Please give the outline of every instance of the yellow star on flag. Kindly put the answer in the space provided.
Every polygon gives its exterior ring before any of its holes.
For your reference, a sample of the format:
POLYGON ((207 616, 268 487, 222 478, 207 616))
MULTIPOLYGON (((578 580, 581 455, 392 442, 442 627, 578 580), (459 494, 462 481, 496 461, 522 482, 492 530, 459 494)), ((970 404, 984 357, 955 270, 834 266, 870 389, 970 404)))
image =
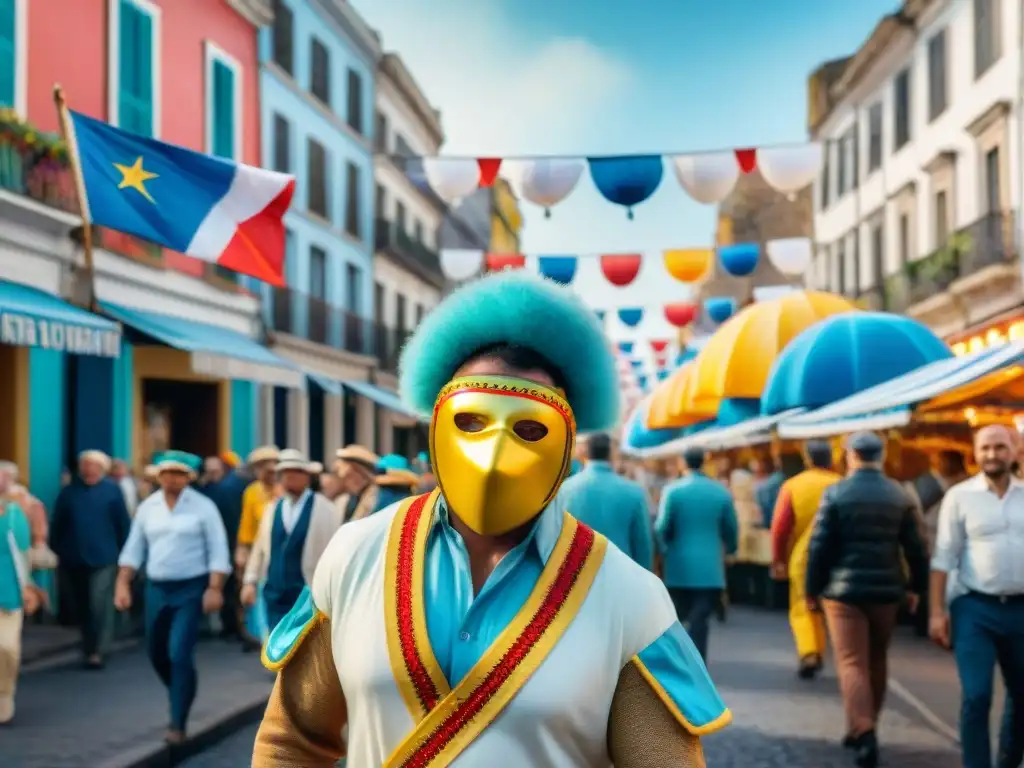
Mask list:
POLYGON ((122 174, 122 179, 118 185, 118 189, 134 189, 154 205, 155 201, 144 186, 145 182, 159 177, 159 175, 145 170, 143 166, 143 157, 139 155, 132 166, 128 166, 113 162, 114 167, 122 174))

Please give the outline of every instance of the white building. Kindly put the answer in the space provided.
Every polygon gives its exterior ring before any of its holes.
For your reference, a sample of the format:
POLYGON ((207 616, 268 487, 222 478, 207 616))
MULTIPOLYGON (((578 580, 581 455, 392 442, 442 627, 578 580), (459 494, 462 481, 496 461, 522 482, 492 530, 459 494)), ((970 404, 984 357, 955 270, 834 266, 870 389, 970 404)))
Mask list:
POLYGON ((1014 212, 1020 203, 1020 90, 1019 3, 1002 0, 907 0, 898 12, 883 19, 860 49, 848 58, 826 63, 810 79, 809 127, 814 138, 827 143, 827 161, 814 190, 814 231, 818 249, 808 276, 809 285, 859 298, 864 306, 904 313, 923 321, 961 350, 1007 334, 1021 315, 1022 296, 1014 212))
MULTIPOLYGON (((375 155, 375 207, 374 306, 379 369, 376 376, 379 384, 394 389, 397 358, 401 345, 425 314, 439 302, 445 285, 438 254, 438 233, 447 208, 426 186, 414 183, 406 168, 408 160, 437 154, 444 139, 439 113, 432 107, 397 54, 385 52, 378 66, 376 90, 375 155)), ((409 454, 416 448, 413 423, 404 421, 394 413, 379 409, 379 451, 409 454)))

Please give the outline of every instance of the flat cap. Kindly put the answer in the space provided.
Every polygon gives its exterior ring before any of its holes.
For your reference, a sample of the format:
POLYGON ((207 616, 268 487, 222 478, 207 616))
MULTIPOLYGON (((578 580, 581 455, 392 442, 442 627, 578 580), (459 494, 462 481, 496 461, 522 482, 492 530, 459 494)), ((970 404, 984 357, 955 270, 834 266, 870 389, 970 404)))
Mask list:
POLYGON ((871 461, 875 460, 882 454, 884 447, 882 440, 876 433, 868 431, 862 431, 853 434, 849 437, 846 443, 847 448, 855 453, 864 460, 871 461))

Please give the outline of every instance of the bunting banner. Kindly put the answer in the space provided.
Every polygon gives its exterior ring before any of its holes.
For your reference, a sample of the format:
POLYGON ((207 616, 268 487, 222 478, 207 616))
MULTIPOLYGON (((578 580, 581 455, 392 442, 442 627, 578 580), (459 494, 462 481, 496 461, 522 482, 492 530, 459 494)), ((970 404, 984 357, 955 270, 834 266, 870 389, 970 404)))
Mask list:
MULTIPOLYGON (((567 198, 587 175, 604 200, 626 209, 627 218, 633 219, 633 208, 648 200, 663 184, 667 165, 684 191, 697 202, 708 205, 720 203, 731 193, 741 175, 757 171, 771 187, 784 194, 796 193, 811 184, 823 167, 823 144, 812 143, 682 154, 624 155, 596 157, 527 157, 483 158, 444 156, 418 158, 421 168, 406 168, 414 183, 426 184, 442 201, 452 204, 479 189, 493 186, 500 176, 509 182, 520 198, 543 209, 549 217, 551 209, 567 198)), ((406 163, 410 158, 395 158, 406 163)))
MULTIPOLYGON (((757 243, 741 243, 715 248, 678 248, 655 252, 567 255, 492 253, 475 249, 440 249, 440 261, 442 270, 448 279, 455 282, 463 282, 485 273, 513 269, 524 269, 529 262, 543 276, 569 286, 577 276, 579 259, 598 258, 601 274, 612 285, 625 288, 634 282, 648 259, 660 259, 666 273, 681 283, 692 284, 705 278, 715 261, 731 277, 747 277, 756 270, 762 257, 762 246, 757 243)), ((812 261, 813 245, 809 238, 800 237, 773 240, 765 243, 763 250, 772 265, 786 276, 796 277, 802 276, 812 261)))

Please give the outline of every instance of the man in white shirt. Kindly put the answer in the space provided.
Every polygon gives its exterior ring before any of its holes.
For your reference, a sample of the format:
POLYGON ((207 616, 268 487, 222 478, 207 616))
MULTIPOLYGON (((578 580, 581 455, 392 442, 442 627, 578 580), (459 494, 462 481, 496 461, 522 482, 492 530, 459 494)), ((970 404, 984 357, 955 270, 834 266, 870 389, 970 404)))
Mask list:
POLYGON ((1008 694, 1008 715, 1001 730, 997 768, 1016 768, 1024 758, 1024 483, 1010 472, 1016 451, 1012 433, 1004 426, 984 426, 975 436, 974 451, 981 473, 948 489, 940 509, 932 564, 929 633, 938 644, 954 649, 962 690, 960 728, 964 768, 992 768, 989 726, 995 664, 1000 667, 1008 694), (946 603, 947 585, 952 596, 948 613, 946 603), (954 584, 946 585, 950 574, 954 574, 954 584))

